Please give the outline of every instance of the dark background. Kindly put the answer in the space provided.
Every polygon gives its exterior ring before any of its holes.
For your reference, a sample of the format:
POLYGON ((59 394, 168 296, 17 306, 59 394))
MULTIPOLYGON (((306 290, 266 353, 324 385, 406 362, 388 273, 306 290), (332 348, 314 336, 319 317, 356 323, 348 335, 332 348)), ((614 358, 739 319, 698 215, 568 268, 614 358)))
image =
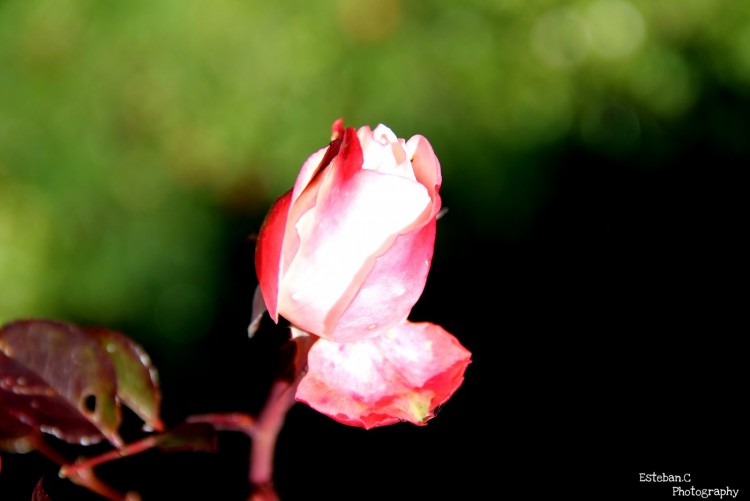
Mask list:
MULTIPOLYGON (((111 4, 0 1, 0 320, 43 316, 122 330, 145 346, 159 369, 164 396, 163 415, 168 425, 205 412, 256 412, 262 406, 286 331, 266 318, 254 340, 245 335, 255 281, 252 238, 272 200, 290 186, 305 157, 328 141, 330 123, 340 116, 351 126, 384 122, 402 138, 422 133, 432 142, 443 168, 442 198, 449 211, 439 222, 434 264, 425 291, 410 319, 440 323, 473 353, 464 384, 425 428, 404 424, 366 431, 341 425, 299 403, 290 412, 277 450, 276 479, 281 499, 542 499, 547 498, 668 499, 673 484, 639 483, 639 473, 691 474, 694 487, 747 489, 746 349, 745 221, 750 99, 750 11, 736 2, 522 2, 422 2, 419 7, 393 0, 385 2, 297 4, 287 8, 238 3, 223 10, 194 2, 111 4)), ((245 499, 249 442, 241 434, 221 433, 218 454, 150 452, 100 468, 101 477, 150 499, 245 499)), ((54 500, 96 498, 56 477, 57 468, 39 455, 3 454, 0 500, 26 500, 41 476, 54 500)), ((125 432, 139 426, 135 416, 126 415, 125 432)), ((106 448, 70 449, 88 455, 106 448)))

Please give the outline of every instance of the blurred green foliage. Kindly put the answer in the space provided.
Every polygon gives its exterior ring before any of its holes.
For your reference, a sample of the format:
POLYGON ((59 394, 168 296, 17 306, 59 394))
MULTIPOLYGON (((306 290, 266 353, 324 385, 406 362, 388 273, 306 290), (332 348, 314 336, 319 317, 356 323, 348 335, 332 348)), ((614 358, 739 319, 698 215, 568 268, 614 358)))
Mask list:
MULTIPOLYGON (((721 87, 745 96, 750 88, 750 11, 747 3, 733 0, 468 0, 460 3, 450 0, 327 0, 316 2, 204 1, 0 0, 0 322, 33 315, 117 325, 132 321, 149 324, 164 342, 188 341, 212 321, 225 252, 222 237, 228 214, 239 214, 257 223, 274 198, 290 187, 306 155, 327 144, 331 122, 341 116, 349 126, 388 124, 401 138, 421 133, 430 139, 443 165, 447 206, 461 210, 463 225, 515 239, 524 233, 553 181, 544 154, 572 141, 604 156, 625 157, 646 151, 659 155, 676 146, 669 138, 706 94, 721 87)), ((730 115, 716 115, 716 140, 728 149, 742 147, 730 115)))

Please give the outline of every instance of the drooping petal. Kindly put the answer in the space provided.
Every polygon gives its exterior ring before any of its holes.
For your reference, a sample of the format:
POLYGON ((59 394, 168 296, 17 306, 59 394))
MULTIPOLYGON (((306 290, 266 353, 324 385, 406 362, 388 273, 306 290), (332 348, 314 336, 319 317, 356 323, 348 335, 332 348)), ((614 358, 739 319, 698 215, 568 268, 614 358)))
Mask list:
POLYGON ((301 216, 296 224, 299 240, 299 247, 282 280, 279 300, 281 313, 299 327, 322 337, 334 338, 335 322, 341 315, 366 279, 378 256, 384 254, 401 233, 428 223, 431 212, 431 200, 425 187, 418 183, 405 178, 362 169, 362 151, 354 129, 348 128, 345 133, 341 151, 318 188, 316 204, 301 216))
POLYGON ((321 339, 312 347, 308 356, 308 371, 298 387, 296 399, 342 423, 367 429, 404 420, 421 426, 434 416, 436 408, 446 402, 462 383, 471 355, 454 336, 436 324, 403 322, 381 336, 350 343, 338 343, 321 339))

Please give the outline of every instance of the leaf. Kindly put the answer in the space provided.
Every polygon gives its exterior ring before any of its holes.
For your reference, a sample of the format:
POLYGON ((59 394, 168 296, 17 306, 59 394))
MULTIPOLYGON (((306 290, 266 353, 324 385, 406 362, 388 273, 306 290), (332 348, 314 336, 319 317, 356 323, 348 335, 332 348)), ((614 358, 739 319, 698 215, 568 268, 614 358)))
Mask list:
POLYGON ((32 495, 31 501, 51 501, 51 498, 47 494, 43 487, 43 479, 40 479, 36 485, 32 495))
POLYGON ((217 439, 215 427, 208 423, 182 423, 171 430, 155 437, 157 441, 157 447, 162 450, 167 451, 185 451, 208 452, 216 452, 217 448, 217 439))
MULTIPOLYGON (((33 429, 21 421, 9 412, 9 410, 5 404, 3 398, 2 382, 0 382, 0 449, 7 449, 3 443, 21 438, 31 433, 33 429)), ((0 354, 0 374, 3 374, 3 359, 4 355, 0 354)))
POLYGON ((69 442, 85 444, 99 442, 103 436, 98 428, 64 397, 60 394, 35 372, 5 355, 0 350, 0 405, 8 416, 15 418, 17 422, 34 430, 51 434, 69 442))
MULTIPOLYGON (((2 397, 2 390, 0 390, 0 450, 18 453, 25 453, 34 449, 31 435, 35 432, 33 428, 25 424, 19 419, 10 413, 2 397)), ((0 374, 2 371, 2 362, 0 359, 0 374)))
POLYGON ((84 445, 98 442, 105 436, 115 447, 123 444, 117 432, 121 417, 117 399, 117 377, 112 361, 98 342, 75 326, 66 323, 44 320, 21 320, 0 327, 0 403, 7 413, 37 430, 54 435, 68 442, 84 445))
POLYGON ((117 379, 117 396, 144 421, 150 430, 163 431, 164 425, 160 418, 160 408, 162 396, 159 385, 158 374, 149 357, 142 347, 126 336, 118 332, 101 328, 88 328, 84 330, 100 343, 113 363, 117 379))

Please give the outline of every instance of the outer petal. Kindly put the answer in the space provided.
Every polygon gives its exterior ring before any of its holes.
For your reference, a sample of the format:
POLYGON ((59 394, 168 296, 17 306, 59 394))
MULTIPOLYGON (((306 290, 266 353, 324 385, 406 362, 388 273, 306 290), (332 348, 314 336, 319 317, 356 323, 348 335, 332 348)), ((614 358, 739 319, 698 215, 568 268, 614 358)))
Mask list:
POLYGON ((294 203, 316 174, 321 166, 321 163, 328 151, 329 147, 321 149, 309 156, 300 169, 293 188, 292 203, 294 203))
POLYGON ((339 152, 341 144, 341 139, 334 139, 328 146, 317 151, 308 158, 303 165, 297 177, 293 190, 292 204, 297 204, 298 199, 314 182, 322 171, 327 167, 339 152))
POLYGON ((310 156, 303 165, 293 188, 275 201, 265 219, 259 233, 255 253, 255 263, 259 284, 267 310, 274 321, 278 322, 278 307, 279 285, 281 277, 296 253, 300 242, 293 226, 297 219, 314 205, 315 200, 322 173, 339 151, 341 140, 335 140, 327 147, 319 150, 310 156))
MULTIPOLYGON (((374 266, 377 257, 386 253, 400 233, 416 229, 430 222, 432 206, 427 189, 419 183, 405 178, 362 169, 362 153, 355 129, 349 128, 345 132, 341 151, 318 188, 316 205, 300 217, 296 224, 300 245, 282 280, 279 302, 280 313, 300 328, 326 338, 335 339, 336 322, 350 303, 374 266)), ((359 335, 370 335, 366 323, 362 323, 359 335)))
POLYGON ((255 266, 259 284, 266 307, 272 319, 278 323, 278 311, 277 307, 282 254, 285 230, 292 196, 292 189, 274 202, 261 227, 255 250, 255 266))
POLYGON ((341 140, 333 140, 326 149, 321 150, 310 156, 301 169, 292 192, 292 198, 284 238, 283 250, 280 270, 283 277, 298 251, 300 240, 296 226, 300 218, 315 206, 320 184, 327 174, 331 163, 338 153, 341 145, 341 140))
POLYGON ((367 429, 403 421, 423 425, 434 416, 436 408, 446 402, 462 383, 471 355, 451 334, 435 324, 402 322, 382 336, 350 343, 337 343, 323 339, 319 339, 308 354, 308 371, 298 387, 296 399, 342 423, 367 429))

